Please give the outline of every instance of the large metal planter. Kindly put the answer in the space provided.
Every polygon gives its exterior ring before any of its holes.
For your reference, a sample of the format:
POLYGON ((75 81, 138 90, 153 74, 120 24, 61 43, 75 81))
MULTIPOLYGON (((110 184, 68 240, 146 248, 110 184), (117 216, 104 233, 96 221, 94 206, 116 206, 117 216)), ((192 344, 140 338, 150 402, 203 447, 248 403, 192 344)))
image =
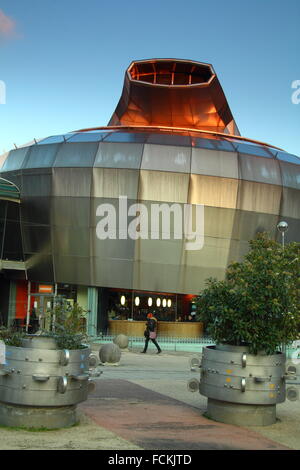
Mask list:
POLYGON ((77 350, 58 350, 53 338, 37 337, 33 337, 23 340, 22 347, 6 346, 6 363, 0 370, 0 424, 10 426, 57 428, 75 424, 77 420, 76 413, 76 405, 87 399, 89 390, 93 385, 90 379, 89 369, 91 361, 91 351, 88 346, 77 350))
POLYGON ((279 353, 272 355, 259 354, 257 355, 249 354, 248 348, 241 346, 218 345, 203 348, 203 355, 201 365, 201 378, 199 388, 200 393, 208 398, 207 415, 211 418, 228 424, 245 425, 268 425, 276 422, 276 404, 284 402, 286 394, 285 389, 285 354, 279 353))

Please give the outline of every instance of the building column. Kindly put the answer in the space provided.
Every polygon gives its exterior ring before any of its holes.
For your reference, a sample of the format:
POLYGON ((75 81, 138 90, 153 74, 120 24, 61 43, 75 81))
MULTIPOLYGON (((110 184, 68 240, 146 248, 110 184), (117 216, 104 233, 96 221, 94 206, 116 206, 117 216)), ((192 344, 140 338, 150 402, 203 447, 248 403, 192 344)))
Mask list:
POLYGON ((97 336, 97 324, 98 302, 98 288, 94 287, 88 287, 88 306, 87 327, 87 334, 90 336, 97 336))
POLYGON ((16 306, 17 288, 16 281, 11 280, 10 283, 9 299, 8 312, 8 321, 6 325, 11 326, 16 317, 16 306))
POLYGON ((77 286, 77 304, 85 311, 89 310, 88 309, 88 287, 82 286, 77 286))
POLYGON ((103 335, 107 335, 109 331, 108 312, 108 292, 107 288, 103 288, 99 287, 98 290, 98 321, 97 323, 98 327, 98 331, 103 335))

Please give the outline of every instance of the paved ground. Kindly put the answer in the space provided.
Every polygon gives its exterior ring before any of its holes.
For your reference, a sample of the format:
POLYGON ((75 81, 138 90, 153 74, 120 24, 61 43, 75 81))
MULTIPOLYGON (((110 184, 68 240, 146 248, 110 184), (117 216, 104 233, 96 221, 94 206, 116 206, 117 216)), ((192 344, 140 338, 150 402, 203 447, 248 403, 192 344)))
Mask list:
POLYGON ((81 410, 100 425, 144 449, 153 450, 252 450, 265 450, 284 449, 284 447, 249 430, 214 422, 203 417, 198 409, 162 394, 158 393, 125 380, 115 379, 98 381, 97 389, 87 402, 81 405, 81 410))
MULTIPOLYGON (((187 381, 192 377, 198 377, 198 373, 191 373, 189 366, 189 359, 196 354, 180 352, 164 352, 160 355, 156 355, 155 350, 150 347, 146 356, 138 351, 123 351, 120 364, 100 366, 102 374, 96 381, 97 385, 95 392, 83 403, 78 406, 80 424, 72 428, 57 431, 33 432, 0 428, 0 449, 69 449, 122 450, 147 449, 151 450, 204 449, 300 449, 300 437, 298 432, 300 417, 300 402, 286 402, 278 407, 278 423, 267 427, 243 428, 217 423, 202 416, 206 408, 206 399, 198 393, 190 393, 187 389, 187 381)), ((98 352, 100 346, 95 344, 94 351, 98 352)))
MULTIPOLYGON (((91 418, 91 409, 92 401, 94 405, 94 418, 101 426, 105 422, 109 429, 124 437, 133 436, 130 440, 144 448, 152 448, 152 443, 146 439, 146 433, 149 437, 149 425, 145 434, 139 426, 139 434, 145 437, 146 442, 138 438, 131 428, 133 424, 138 428, 138 421, 133 419, 134 413, 145 424, 144 414, 147 409, 147 420, 151 416, 151 428, 158 434, 159 425, 165 436, 168 432, 174 444, 166 442, 166 446, 171 445, 186 448, 187 442, 191 442, 191 448, 210 448, 222 448, 222 439, 226 448, 258 448, 268 448, 276 443, 287 448, 300 449, 300 436, 297 431, 300 420, 300 402, 291 402, 287 401, 277 407, 278 420, 276 424, 266 427, 252 427, 248 429, 225 425, 208 420, 202 416, 206 409, 206 398, 197 393, 192 393, 187 390, 187 381, 193 377, 198 377, 198 374, 190 371, 189 362, 194 353, 174 352, 164 352, 160 355, 156 355, 155 349, 150 349, 146 355, 140 354, 138 350, 129 352, 123 351, 119 366, 106 365, 101 368, 103 372, 99 380, 98 388, 94 397, 81 406, 91 418), (175 443, 173 434, 187 435, 187 429, 183 426, 189 426, 194 435, 196 423, 202 431, 197 437, 199 447, 195 447, 191 434, 187 441, 183 440, 183 444, 175 443), (168 412, 167 407, 171 407, 178 419, 168 422, 168 412), (212 430, 217 439, 208 441, 208 429, 212 430), (229 434, 229 428, 234 441, 228 442, 225 437, 226 429, 229 434), (136 388, 133 394, 132 384, 140 385, 143 389, 136 388), (103 419, 95 412, 101 408, 103 419), (263 437, 274 441, 270 445, 263 437), (108 416, 114 414, 113 424, 108 416), (126 418, 130 426, 126 430, 126 418), (216 427, 203 429, 212 424, 216 427), (182 423, 182 434, 178 423, 182 423), (164 401, 157 394, 163 395, 164 401), (155 403, 155 411, 151 408, 155 403), (162 418, 165 414, 166 418, 164 422, 162 418), (149 395, 150 391, 157 393, 149 395), (123 397, 122 406, 120 403, 123 397)), ((100 345, 96 345, 94 350, 98 351, 100 345)))

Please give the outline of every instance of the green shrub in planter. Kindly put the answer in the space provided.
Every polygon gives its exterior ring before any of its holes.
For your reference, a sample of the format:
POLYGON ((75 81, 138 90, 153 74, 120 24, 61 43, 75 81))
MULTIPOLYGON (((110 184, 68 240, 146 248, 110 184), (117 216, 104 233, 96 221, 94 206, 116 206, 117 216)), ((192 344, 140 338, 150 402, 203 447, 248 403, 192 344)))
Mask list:
POLYGON ((22 340, 25 336, 25 333, 21 332, 22 331, 17 331, 12 328, 0 327, 0 340, 1 340, 7 345, 19 347, 21 346, 22 340))
POLYGON ((276 405, 285 401, 285 354, 278 351, 279 347, 296 339, 299 329, 300 271, 300 243, 291 243, 283 250, 281 245, 269 239, 266 234, 259 234, 256 239, 250 242, 250 250, 241 263, 231 263, 227 270, 225 280, 208 279, 206 287, 197 299, 198 319, 204 323, 210 336, 216 341, 216 346, 209 346, 203 349, 199 387, 199 393, 207 397, 207 415, 211 418, 225 423, 239 425, 269 425, 276 422, 276 405))
POLYGON ((53 311, 47 312, 48 317, 44 323, 49 327, 33 335, 27 335, 23 332, 17 332, 12 328, 4 328, 0 330, 0 338, 6 345, 6 364, 0 365, 0 424, 6 426, 21 426, 39 428, 44 426, 50 429, 70 426, 77 422, 76 405, 86 399, 93 383, 90 379, 89 369, 92 365, 90 361, 90 349, 88 345, 83 343, 87 338, 84 332, 83 311, 79 306, 75 305, 71 308, 64 304, 57 305, 53 311))
MULTIPOLYGON (((88 339, 85 330, 85 312, 78 304, 74 304, 70 309, 64 304, 57 304, 53 310, 46 312, 49 318, 47 323, 50 325, 48 329, 42 329, 35 335, 42 336, 51 337, 56 341, 57 349, 66 349, 73 350, 86 348, 86 343, 88 339)), ((0 327, 0 338, 6 345, 20 347, 22 346, 22 340, 28 336, 24 331, 17 331, 12 327, 0 327)))
POLYGON ((86 347, 87 337, 85 330, 85 312, 76 302, 70 309, 64 304, 57 304, 53 310, 48 312, 50 318, 51 330, 45 330, 41 331, 41 334, 54 338, 57 344, 58 349, 68 349, 72 350, 77 349, 81 349, 86 347))
POLYGON ((263 350, 266 354, 273 354, 280 345, 289 343, 297 338, 300 325, 300 243, 289 243, 284 250, 280 244, 270 239, 266 233, 258 234, 256 239, 250 241, 250 250, 241 263, 234 262, 227 268, 225 280, 208 279, 206 287, 196 299, 198 320, 202 321, 207 329, 207 333, 218 343, 225 343, 238 346, 246 344, 253 355, 263 350))

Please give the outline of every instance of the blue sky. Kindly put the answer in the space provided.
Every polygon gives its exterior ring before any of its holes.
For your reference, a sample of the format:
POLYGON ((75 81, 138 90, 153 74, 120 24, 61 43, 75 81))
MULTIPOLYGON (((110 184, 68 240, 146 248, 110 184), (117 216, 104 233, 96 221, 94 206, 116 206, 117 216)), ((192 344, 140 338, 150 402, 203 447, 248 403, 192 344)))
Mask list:
POLYGON ((104 2, 100 0, 0 0, 0 79, 6 83, 7 90, 6 105, 0 105, 0 152, 11 149, 14 143, 20 145, 33 139, 86 127, 106 125, 121 95, 125 70, 131 61, 150 58, 180 58, 212 63, 218 76, 242 135, 276 145, 300 156, 300 106, 292 103, 292 82, 300 79, 300 27, 300 0, 215 0, 211 2, 199 0, 153 0, 149 2, 139 0, 104 2))

